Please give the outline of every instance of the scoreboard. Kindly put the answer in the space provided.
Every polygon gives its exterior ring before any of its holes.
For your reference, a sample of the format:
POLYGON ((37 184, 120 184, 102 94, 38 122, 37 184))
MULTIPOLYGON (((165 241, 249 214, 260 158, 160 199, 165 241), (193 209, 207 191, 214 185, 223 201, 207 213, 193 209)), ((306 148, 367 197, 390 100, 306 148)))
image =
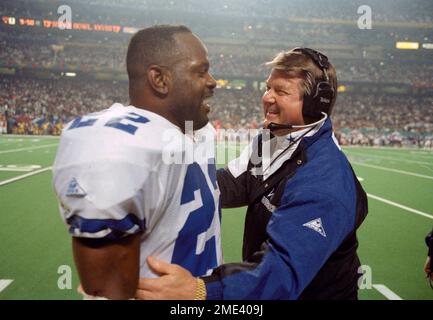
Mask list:
POLYGON ((52 28, 56 28, 60 30, 81 30, 99 32, 124 33, 132 34, 139 30, 138 28, 118 25, 98 24, 86 22, 79 22, 63 23, 56 20, 40 19, 26 18, 20 17, 6 16, 2 16, 2 24, 11 26, 26 27, 36 27, 49 29, 52 28))

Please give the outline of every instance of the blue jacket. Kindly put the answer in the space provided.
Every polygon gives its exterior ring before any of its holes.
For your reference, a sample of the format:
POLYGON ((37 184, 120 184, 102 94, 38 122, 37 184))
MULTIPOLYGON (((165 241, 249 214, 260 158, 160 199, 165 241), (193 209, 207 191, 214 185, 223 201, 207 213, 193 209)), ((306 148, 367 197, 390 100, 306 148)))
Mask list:
POLYGON ((209 276, 204 278, 206 285, 208 299, 356 299, 359 261, 356 252, 357 247, 356 230, 367 215, 367 198, 346 157, 333 140, 331 120, 329 118, 317 133, 310 137, 304 137, 293 154, 270 178, 263 181, 250 173, 251 164, 245 172, 235 178, 228 169, 222 169, 217 173, 223 207, 232 207, 248 205, 244 232, 243 263, 221 265, 209 276))

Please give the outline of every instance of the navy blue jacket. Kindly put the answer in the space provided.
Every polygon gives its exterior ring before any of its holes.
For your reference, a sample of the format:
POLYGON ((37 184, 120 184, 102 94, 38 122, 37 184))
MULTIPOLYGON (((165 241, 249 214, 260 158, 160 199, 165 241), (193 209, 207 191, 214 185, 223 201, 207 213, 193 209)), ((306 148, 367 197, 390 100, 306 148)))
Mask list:
POLYGON ((283 163, 277 171, 264 181, 250 173, 251 162, 246 171, 235 178, 228 169, 219 169, 217 176, 221 194, 222 206, 227 208, 248 205, 244 232, 243 263, 224 264, 214 270, 212 276, 204 277, 208 299, 357 299, 358 268, 360 264, 356 251, 358 244, 356 237, 356 230, 364 219, 368 211, 366 194, 359 183, 346 157, 333 140, 331 122, 329 118, 319 131, 312 136, 303 138, 290 159, 283 163))

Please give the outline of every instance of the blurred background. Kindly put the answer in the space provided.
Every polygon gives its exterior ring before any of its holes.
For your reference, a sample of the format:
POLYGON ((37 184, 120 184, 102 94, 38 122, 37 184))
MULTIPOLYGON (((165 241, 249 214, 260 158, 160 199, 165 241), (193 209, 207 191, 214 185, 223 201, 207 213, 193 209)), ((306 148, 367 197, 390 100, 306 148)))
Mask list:
POLYGON ((212 74, 218 81, 218 89, 213 100, 211 119, 217 128, 257 128, 262 124, 261 98, 265 80, 269 71, 263 64, 280 52, 299 46, 310 47, 324 52, 336 67, 339 81, 339 93, 333 119, 337 135, 342 144, 417 146, 433 149, 433 0, 379 0, 357 1, 333 0, 232 0, 228 1, 178 0, 70 0, 66 1, 44 0, 24 1, 0 1, 0 131, 4 133, 58 135, 63 124, 77 116, 109 107, 114 102, 128 103, 127 78, 125 68, 125 56, 129 38, 138 29, 156 24, 185 24, 203 39, 209 50, 212 74), (364 12, 358 13, 358 8, 363 5, 371 7, 372 29, 358 29, 358 20, 364 12), (57 11, 62 4, 71 7, 72 25, 62 31, 58 26, 58 20, 62 13, 57 11))

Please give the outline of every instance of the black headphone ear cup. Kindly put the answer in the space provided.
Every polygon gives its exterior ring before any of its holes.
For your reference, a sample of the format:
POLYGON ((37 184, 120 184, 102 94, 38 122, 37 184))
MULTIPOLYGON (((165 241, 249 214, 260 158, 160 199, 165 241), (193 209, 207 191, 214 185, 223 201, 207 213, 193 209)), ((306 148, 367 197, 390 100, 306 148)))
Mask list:
POLYGON ((317 114, 315 110, 315 108, 313 100, 313 96, 314 95, 310 94, 311 95, 305 94, 303 100, 303 107, 302 112, 304 119, 305 117, 312 118, 316 118, 317 114))
POLYGON ((334 95, 334 91, 332 87, 329 83, 325 82, 319 82, 316 88, 316 91, 314 96, 312 99, 312 105, 314 106, 314 110, 316 114, 316 117, 321 115, 321 112, 328 114, 329 112, 334 95))
POLYGON ((324 112, 328 114, 334 94, 334 91, 330 84, 326 82, 319 82, 316 87, 315 92, 311 95, 304 95, 303 112, 303 116, 308 117, 314 119, 319 119, 323 115, 320 113, 324 112))
POLYGON ((310 95, 304 94, 303 110, 302 111, 304 118, 306 117, 314 119, 318 119, 322 116, 322 112, 329 114, 329 109, 330 111, 332 101, 335 95, 334 89, 329 82, 329 79, 326 71, 329 67, 329 62, 327 57, 323 54, 315 50, 308 48, 295 48, 294 51, 299 51, 310 57, 314 62, 324 73, 326 81, 322 81, 317 84, 314 92, 310 95))

